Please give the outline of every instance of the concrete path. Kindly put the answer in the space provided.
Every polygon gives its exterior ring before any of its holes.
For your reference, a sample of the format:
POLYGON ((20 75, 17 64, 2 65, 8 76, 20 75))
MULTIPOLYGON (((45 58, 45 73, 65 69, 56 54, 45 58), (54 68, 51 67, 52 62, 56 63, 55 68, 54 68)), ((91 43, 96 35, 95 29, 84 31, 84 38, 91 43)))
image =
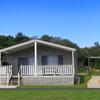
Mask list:
POLYGON ((9 85, 11 86, 4 85, 0 85, 0 89, 12 89, 17 87, 18 86, 9 85))
POLYGON ((60 88, 62 89, 58 88, 0 88, 0 90, 10 90, 23 91, 27 91, 27 90, 31 91, 29 90, 34 91, 84 91, 82 92, 87 91, 99 91, 100 93, 100 88, 60 88))
POLYGON ((87 88, 100 88, 100 76, 92 76, 92 78, 88 81, 87 86, 87 88))

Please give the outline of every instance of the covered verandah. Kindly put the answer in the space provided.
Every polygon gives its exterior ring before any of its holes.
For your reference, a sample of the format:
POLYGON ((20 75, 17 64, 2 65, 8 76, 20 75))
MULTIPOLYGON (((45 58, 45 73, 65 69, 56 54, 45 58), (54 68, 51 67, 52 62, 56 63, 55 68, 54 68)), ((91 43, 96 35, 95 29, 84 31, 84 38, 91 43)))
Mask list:
MULTIPOLYGON (((38 40, 31 40, 31 41, 20 44, 10 47, 9 47, 5 49, 0 50, 0 75, 3 76, 3 75, 7 76, 7 84, 9 84, 10 78, 11 78, 13 74, 12 75, 13 69, 12 70, 13 66, 14 65, 2 65, 2 61, 1 57, 2 53, 8 54, 14 52, 18 50, 20 50, 27 47, 34 46, 34 51, 33 49, 34 55, 34 65, 21 65, 19 69, 17 75, 19 76, 17 77, 29 76, 36 77, 41 76, 45 77, 46 76, 62 76, 73 75, 74 77, 75 71, 75 60, 74 62, 75 58, 74 60, 75 49, 59 45, 55 44, 42 41, 38 40), (66 51, 66 50, 71 52, 72 54, 72 64, 70 65, 38 65, 37 61, 38 59, 37 54, 38 56, 37 49, 37 48, 39 44, 45 45, 56 48, 59 48, 66 51), (9 79, 8 80, 9 73, 10 75, 9 79), (9 69, 11 70, 8 70, 9 69)), ((17 80, 20 81, 20 78, 17 80)), ((17 83, 20 84, 20 82, 17 83)))

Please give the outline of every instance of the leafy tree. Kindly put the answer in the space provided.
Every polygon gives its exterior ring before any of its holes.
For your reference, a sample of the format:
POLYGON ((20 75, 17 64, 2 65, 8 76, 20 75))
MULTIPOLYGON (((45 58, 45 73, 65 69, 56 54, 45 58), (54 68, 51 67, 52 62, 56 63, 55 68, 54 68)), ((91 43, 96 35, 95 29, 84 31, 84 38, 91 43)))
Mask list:
POLYGON ((0 38, 0 49, 11 46, 15 44, 14 39, 12 36, 7 36, 1 35, 0 38))
POLYGON ((17 44, 20 43, 30 40, 31 39, 27 36, 26 36, 21 32, 17 33, 17 35, 15 37, 15 41, 17 44))
POLYGON ((51 42, 59 44, 66 46, 77 48, 80 48, 77 46, 78 45, 66 39, 63 39, 59 37, 53 37, 48 35, 44 35, 39 39, 49 42, 51 42))
POLYGON ((40 39, 44 41, 51 42, 52 42, 53 37, 52 36, 44 35, 40 38, 40 39))
POLYGON ((94 44, 95 46, 93 47, 97 48, 100 48, 100 46, 99 42, 95 42, 94 44))

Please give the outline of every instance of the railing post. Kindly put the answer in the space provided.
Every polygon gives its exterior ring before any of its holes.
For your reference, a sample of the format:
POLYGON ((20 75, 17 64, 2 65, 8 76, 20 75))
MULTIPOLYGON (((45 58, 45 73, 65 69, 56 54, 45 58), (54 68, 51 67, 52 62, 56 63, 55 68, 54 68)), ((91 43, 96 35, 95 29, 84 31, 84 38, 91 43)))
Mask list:
POLYGON ((35 70, 35 74, 34 74, 36 78, 37 74, 37 42, 35 42, 34 45, 34 60, 35 70))
POLYGON ((18 71, 18 87, 20 84, 20 75, 18 71))
POLYGON ((6 67, 7 75, 7 87, 9 84, 9 77, 8 68, 9 66, 6 67))
POLYGON ((57 66, 53 65, 53 71, 54 77, 56 75, 55 73, 56 69, 55 71, 56 67, 57 66))
POLYGON ((20 76, 22 76, 22 66, 21 64, 20 71, 20 76))
POLYGON ((12 75, 12 70, 13 72, 12 68, 12 64, 11 67, 11 77, 12 75))

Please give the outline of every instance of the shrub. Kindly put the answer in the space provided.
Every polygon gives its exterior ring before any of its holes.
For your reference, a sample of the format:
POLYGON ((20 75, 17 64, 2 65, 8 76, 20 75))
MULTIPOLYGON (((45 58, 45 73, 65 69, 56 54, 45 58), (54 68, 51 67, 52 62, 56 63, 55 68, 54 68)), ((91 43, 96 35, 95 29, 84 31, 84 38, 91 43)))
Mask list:
POLYGON ((86 72, 86 70, 85 66, 81 66, 77 69, 79 69, 79 73, 84 72, 86 72))

